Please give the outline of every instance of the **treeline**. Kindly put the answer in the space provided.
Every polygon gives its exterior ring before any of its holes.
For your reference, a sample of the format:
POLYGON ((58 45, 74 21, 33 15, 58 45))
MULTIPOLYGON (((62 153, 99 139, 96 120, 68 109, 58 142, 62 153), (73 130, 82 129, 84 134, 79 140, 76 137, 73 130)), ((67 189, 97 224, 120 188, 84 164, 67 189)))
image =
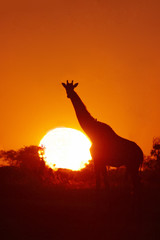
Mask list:
POLYGON ((5 151, 1 150, 0 153, 0 158, 2 163, 0 169, 0 184, 6 185, 16 185, 14 184, 23 185, 46 186, 61 186, 66 187, 73 186, 77 188, 84 185, 84 181, 88 187, 94 184, 94 168, 92 160, 90 164, 80 171, 75 171, 63 169, 54 170, 47 166, 43 156, 45 151, 41 147, 35 146, 27 146, 16 151, 14 150, 5 151))
MULTIPOLYGON (((95 186, 94 166, 92 159, 90 162, 85 168, 79 171, 75 171, 63 169, 54 170, 47 166, 44 159, 44 149, 37 146, 27 146, 16 151, 14 150, 5 151, 1 150, 0 153, 0 158, 3 163, 0 168, 0 185, 19 185, 46 186, 50 187, 57 186, 61 187, 88 188, 94 188, 95 186)), ((155 138, 153 141, 153 147, 149 156, 144 156, 144 162, 142 168, 141 174, 142 182, 145 184, 153 184, 155 185, 160 184, 160 138, 155 138)), ((109 173, 110 184, 113 186, 124 186, 125 167, 116 169, 110 168, 109 173)))
POLYGON ((40 184, 46 180, 48 180, 52 181, 52 171, 46 165, 44 160, 39 154, 40 148, 37 146, 27 146, 16 151, 14 150, 4 151, 0 151, 0 156, 2 164, 3 163, 0 169, 0 177, 1 183, 8 184, 40 184))

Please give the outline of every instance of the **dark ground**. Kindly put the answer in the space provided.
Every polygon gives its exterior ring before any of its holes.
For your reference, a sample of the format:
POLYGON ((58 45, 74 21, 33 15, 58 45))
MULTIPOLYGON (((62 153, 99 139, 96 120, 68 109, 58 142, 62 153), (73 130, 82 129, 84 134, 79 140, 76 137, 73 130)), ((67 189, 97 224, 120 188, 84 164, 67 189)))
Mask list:
POLYGON ((55 240, 60 239, 99 239, 97 240, 105 239, 114 240, 119 239, 128 240, 133 239, 156 240, 160 239, 160 189, 147 186, 147 189, 144 185, 140 207, 134 207, 133 198, 127 189, 119 189, 115 187, 111 188, 110 197, 106 196, 103 189, 97 198, 94 189, 65 189, 61 187, 51 188, 30 186, 2 185, 1 188, 0 206, 1 210, 1 225, 0 240, 7 240, 18 239, 27 240, 46 240, 51 239, 55 240))

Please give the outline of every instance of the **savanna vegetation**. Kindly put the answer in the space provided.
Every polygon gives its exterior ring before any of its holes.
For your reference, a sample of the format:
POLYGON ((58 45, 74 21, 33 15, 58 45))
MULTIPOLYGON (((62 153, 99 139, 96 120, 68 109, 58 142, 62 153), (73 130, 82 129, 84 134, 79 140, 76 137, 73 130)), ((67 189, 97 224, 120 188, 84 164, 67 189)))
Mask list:
MULTIPOLYGON (((0 169, 0 184, 12 184, 25 185, 29 184, 37 186, 44 186, 69 188, 95 188, 95 184, 94 167, 92 159, 89 164, 83 169, 79 171, 75 171, 63 169, 54 170, 47 166, 43 157, 43 149, 37 146, 28 146, 17 150, 0 151, 1 166, 0 169)), ((142 182, 144 182, 147 184, 158 184, 160 179, 160 138, 155 138, 153 141, 153 147, 149 156, 144 156, 144 160, 142 168, 140 173, 142 182)), ((125 183, 125 168, 109 168, 109 177, 111 186, 118 186, 123 185, 123 187, 130 182, 125 183)))
POLYGON ((159 225, 160 227, 160 138, 153 139, 153 147, 149 156, 145 156, 143 165, 140 173, 142 185, 141 198, 136 209, 133 202, 133 197, 131 193, 131 181, 125 177, 125 168, 114 169, 110 167, 109 172, 110 192, 107 196, 104 189, 97 195, 95 191, 95 184, 94 167, 92 162, 80 171, 74 171, 63 169, 54 171, 46 165, 42 154, 40 156, 39 151, 43 153, 43 149, 36 146, 28 146, 18 150, 0 151, 1 164, 0 171, 1 205, 1 214, 2 218, 1 225, 1 239, 27 239, 25 240, 35 239, 94 239, 159 239, 160 235, 159 225))

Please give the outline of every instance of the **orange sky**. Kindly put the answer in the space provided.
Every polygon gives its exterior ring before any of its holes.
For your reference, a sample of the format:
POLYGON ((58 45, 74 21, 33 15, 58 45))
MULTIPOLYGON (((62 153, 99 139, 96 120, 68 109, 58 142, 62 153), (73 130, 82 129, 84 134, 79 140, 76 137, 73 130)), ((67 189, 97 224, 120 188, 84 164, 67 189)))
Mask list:
POLYGON ((1 87, 0 91, 1 103, 0 134, 0 149, 20 148, 25 145, 38 144, 47 131, 60 126, 76 128, 80 130, 72 105, 60 83, 62 81, 75 79, 79 84, 77 91, 92 115, 101 121, 107 123, 120 135, 137 142, 145 153, 149 153, 152 146, 152 140, 154 136, 160 136, 160 113, 159 109, 160 99, 160 6, 159 0, 137 0, 133 1, 123 0, 114 0, 110 1, 102 0, 44 0, 6 1, 0 5, 0 38, 1 46, 0 75, 1 87))

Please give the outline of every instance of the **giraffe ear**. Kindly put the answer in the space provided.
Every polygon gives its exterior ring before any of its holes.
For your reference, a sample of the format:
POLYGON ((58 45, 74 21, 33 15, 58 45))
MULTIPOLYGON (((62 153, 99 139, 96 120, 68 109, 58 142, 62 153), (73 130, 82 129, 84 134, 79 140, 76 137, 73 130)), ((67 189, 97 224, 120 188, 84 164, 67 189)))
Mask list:
POLYGON ((64 83, 62 83, 63 87, 66 88, 66 84, 64 83))
POLYGON ((78 86, 78 83, 77 83, 72 86, 75 88, 78 86))

